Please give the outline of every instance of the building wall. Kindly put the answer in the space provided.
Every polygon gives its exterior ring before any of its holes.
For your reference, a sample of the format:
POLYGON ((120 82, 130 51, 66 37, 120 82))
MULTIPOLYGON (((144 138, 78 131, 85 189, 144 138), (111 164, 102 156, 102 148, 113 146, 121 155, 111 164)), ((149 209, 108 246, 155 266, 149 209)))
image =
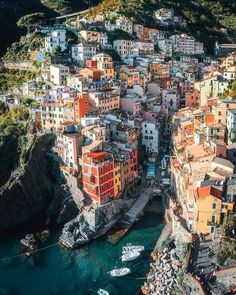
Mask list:
POLYGON ((121 170, 121 166, 120 162, 115 162, 114 165, 114 189, 115 197, 118 196, 119 192, 121 192, 122 187, 121 170))
POLYGON ((221 210, 221 200, 218 199, 213 196, 209 195, 209 196, 202 198, 198 198, 196 202, 197 210, 197 215, 196 230, 197 232, 206 234, 207 233, 211 233, 211 227, 212 229, 213 227, 215 231, 215 225, 220 223, 220 215, 217 211, 217 210, 221 210), (215 223, 216 224, 212 223, 212 216, 215 216, 215 223), (213 203, 215 203, 217 209, 215 209, 213 209, 213 203), (212 224, 212 228, 211 225, 211 223, 212 224))
POLYGON ((84 154, 82 155, 83 161, 82 165, 83 181, 83 189, 93 201, 102 204, 109 200, 109 198, 113 198, 115 196, 114 183, 114 162, 111 156, 106 160, 106 152, 94 152, 96 153, 84 154), (101 154, 101 159, 99 160, 99 164, 94 163, 93 155, 96 155, 101 154))

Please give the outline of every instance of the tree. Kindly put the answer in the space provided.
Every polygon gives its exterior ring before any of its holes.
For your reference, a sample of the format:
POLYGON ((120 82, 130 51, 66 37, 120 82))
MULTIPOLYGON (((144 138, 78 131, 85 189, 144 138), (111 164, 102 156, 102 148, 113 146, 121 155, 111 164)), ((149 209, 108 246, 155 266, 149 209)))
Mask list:
POLYGON ((36 26, 40 25, 45 24, 47 18, 45 13, 37 12, 38 13, 34 13, 26 15, 22 17, 17 21, 17 25, 20 27, 26 27, 28 31, 28 32, 33 31, 35 30, 36 26))
POLYGON ((134 38, 128 33, 127 32, 120 29, 115 29, 115 30, 108 32, 108 38, 110 43, 113 43, 114 40, 130 40, 134 38))

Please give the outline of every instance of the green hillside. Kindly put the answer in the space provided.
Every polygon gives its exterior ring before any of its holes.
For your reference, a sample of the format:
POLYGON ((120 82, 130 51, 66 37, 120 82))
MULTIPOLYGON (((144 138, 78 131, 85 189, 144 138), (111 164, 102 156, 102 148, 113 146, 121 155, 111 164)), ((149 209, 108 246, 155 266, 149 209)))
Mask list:
POLYGON ((95 3, 100 2, 97 0, 88 1, 82 0, 2 0, 0 3, 0 33, 1 37, 0 48, 0 56, 2 56, 8 46, 12 43, 18 40, 19 38, 24 32, 17 27, 16 23, 19 18, 27 14, 35 12, 43 12, 50 16, 58 14, 63 14, 69 12, 82 10, 90 6, 95 3))
POLYGON ((195 36, 198 40, 203 41, 209 50, 211 50, 216 39, 222 42, 233 42, 236 38, 236 20, 235 16, 236 6, 236 0, 146 0, 59 0, 2 0, 0 3, 0 32, 1 36, 0 49, 0 56, 4 53, 9 45, 17 40, 25 32, 17 27, 16 23, 19 18, 24 15, 35 12, 43 12, 50 16, 74 11, 78 11, 94 5, 102 1, 99 5, 92 9, 90 15, 95 15, 99 12, 109 13, 111 11, 118 11, 128 16, 135 21, 142 23, 148 26, 154 26, 158 27, 153 18, 153 11, 162 7, 173 8, 176 15, 180 15, 186 18, 189 23, 187 32, 195 36), (224 29, 228 29, 226 33, 224 29))
MULTIPOLYGON (((156 9, 163 8, 172 8, 176 14, 184 17, 188 22, 188 28, 186 32, 193 35, 200 41, 204 42, 208 50, 212 50, 215 40, 217 39, 221 42, 235 42, 236 36, 236 23, 235 18, 236 4, 235 0, 227 1, 229 0, 152 0, 105 0, 100 4, 91 10, 90 15, 93 16, 100 12, 102 12, 106 14, 111 11, 121 12, 129 17, 133 20, 148 26, 154 26, 162 28, 156 24, 152 14, 156 9)), ((172 31, 171 27, 168 31, 172 31)))

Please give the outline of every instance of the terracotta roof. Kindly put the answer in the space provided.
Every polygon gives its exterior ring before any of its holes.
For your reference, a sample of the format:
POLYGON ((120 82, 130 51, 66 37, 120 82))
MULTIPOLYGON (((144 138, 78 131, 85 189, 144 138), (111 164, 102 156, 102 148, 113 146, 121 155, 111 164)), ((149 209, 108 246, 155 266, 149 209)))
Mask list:
POLYGON ((200 198, 204 198, 210 195, 215 197, 221 199, 222 195, 222 191, 219 190, 211 186, 207 186, 205 187, 201 187, 197 189, 197 197, 200 198))

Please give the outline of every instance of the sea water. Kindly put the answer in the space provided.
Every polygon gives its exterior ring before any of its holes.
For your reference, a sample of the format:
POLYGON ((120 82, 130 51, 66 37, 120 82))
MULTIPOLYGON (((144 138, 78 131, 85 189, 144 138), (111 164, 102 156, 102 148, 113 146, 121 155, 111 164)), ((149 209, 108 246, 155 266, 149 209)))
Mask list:
MULTIPOLYGON (((124 238, 120 242, 115 245, 109 244, 104 237, 73 251, 66 250, 57 245, 40 252, 34 261, 22 257, 5 259, 1 259, 2 258, 16 255, 20 253, 19 246, 19 241, 27 232, 23 232, 16 234, 12 233, 1 238, 0 249, 0 295, 84 295, 95 294, 99 288, 104 289, 115 295, 129 295, 138 294, 139 289, 143 282, 149 268, 150 260, 150 255, 164 226, 162 217, 148 214, 132 228, 124 238), (130 262, 122 263, 120 259, 122 248, 127 243, 133 243, 144 245, 145 249, 140 258, 130 262), (125 277, 117 278, 111 278, 108 271, 119 267, 129 267, 131 270, 131 274, 125 277)), ((50 237, 45 243, 39 245, 43 247, 54 244, 58 241, 61 230, 53 228, 50 237)))

